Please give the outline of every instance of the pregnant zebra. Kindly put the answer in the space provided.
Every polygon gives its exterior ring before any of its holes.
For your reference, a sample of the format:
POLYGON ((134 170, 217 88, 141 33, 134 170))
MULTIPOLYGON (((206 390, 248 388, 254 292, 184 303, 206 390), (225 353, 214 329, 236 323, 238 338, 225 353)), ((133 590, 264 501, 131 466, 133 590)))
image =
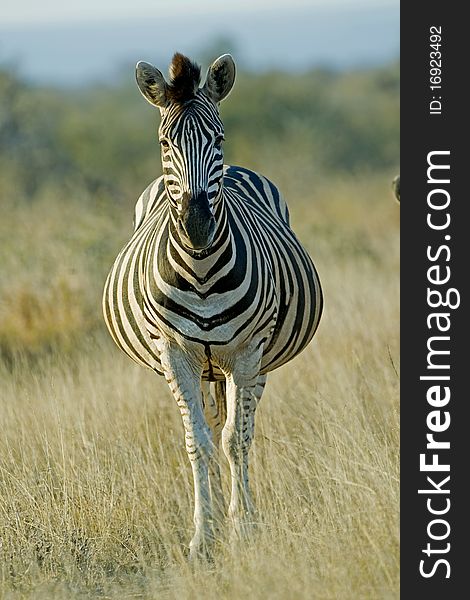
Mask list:
POLYGON ((160 110, 159 136, 163 175, 148 186, 136 203, 133 235, 116 259, 105 284, 103 307, 106 324, 117 345, 138 363, 165 377, 182 415, 186 446, 193 473, 195 498, 194 518, 195 532, 190 544, 190 558, 208 554, 226 513, 218 462, 221 444, 231 470, 231 493, 228 511, 233 536, 244 538, 257 520, 248 481, 248 455, 254 432, 254 416, 266 382, 266 374, 292 359, 304 349, 316 331, 322 311, 322 293, 319 279, 312 261, 289 226, 288 208, 276 187, 266 178, 245 168, 223 165, 224 128, 219 113, 219 104, 230 92, 235 80, 235 63, 228 53, 220 57, 209 67, 204 85, 200 88, 200 67, 178 52, 171 61, 169 82, 154 66, 140 61, 136 68, 136 82, 145 99, 160 110))

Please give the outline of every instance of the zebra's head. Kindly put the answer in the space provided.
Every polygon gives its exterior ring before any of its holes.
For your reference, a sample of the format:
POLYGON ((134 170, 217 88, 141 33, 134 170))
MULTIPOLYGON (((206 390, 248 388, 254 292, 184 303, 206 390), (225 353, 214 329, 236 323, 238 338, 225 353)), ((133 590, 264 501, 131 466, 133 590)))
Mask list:
POLYGON ((235 79, 235 63, 228 53, 220 57, 209 67, 204 85, 200 87, 200 67, 178 52, 173 58, 169 71, 170 78, 168 83, 160 71, 148 63, 140 61, 136 67, 136 80, 140 90, 148 102, 160 109, 161 121, 158 133, 160 142, 162 163, 165 185, 171 209, 173 229, 185 247, 196 251, 208 248, 214 240, 216 226, 215 213, 216 204, 221 195, 223 176, 223 158, 222 143, 224 139, 224 128, 219 114, 218 105, 229 94, 235 79))

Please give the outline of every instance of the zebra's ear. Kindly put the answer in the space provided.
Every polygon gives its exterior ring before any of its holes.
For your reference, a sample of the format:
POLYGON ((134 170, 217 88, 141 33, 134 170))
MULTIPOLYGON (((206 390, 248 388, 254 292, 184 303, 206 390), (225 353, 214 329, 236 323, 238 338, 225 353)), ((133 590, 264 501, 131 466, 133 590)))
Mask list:
POLYGON ((393 179, 392 184, 392 189, 393 189, 396 200, 400 203, 400 175, 398 175, 393 179))
POLYGON ((157 107, 162 108, 167 104, 167 84, 161 72, 152 65, 145 62, 141 61, 136 64, 136 82, 142 94, 148 102, 157 107))
POLYGON ((234 61, 230 54, 224 54, 215 60, 209 68, 207 74, 206 81, 203 87, 203 91, 216 103, 220 102, 228 95, 232 88, 235 80, 236 69, 234 61))

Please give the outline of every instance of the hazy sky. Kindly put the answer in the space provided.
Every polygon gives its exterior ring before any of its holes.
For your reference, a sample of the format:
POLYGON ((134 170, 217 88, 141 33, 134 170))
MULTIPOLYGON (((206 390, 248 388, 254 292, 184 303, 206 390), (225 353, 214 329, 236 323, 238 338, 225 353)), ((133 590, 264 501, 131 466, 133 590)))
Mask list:
POLYGON ((112 20, 118 20, 128 18, 156 17, 160 15, 175 15, 184 10, 185 14, 206 12, 217 13, 231 12, 237 10, 251 10, 285 8, 347 6, 368 6, 397 5, 399 0, 237 0, 233 3, 220 0, 135 0, 126 2, 115 0, 81 0, 74 2, 59 0, 1 0, 0 19, 0 25, 22 25, 30 23, 44 23, 99 20, 107 19, 112 20))
POLYGON ((255 70, 281 69, 299 72, 316 66, 344 69, 384 64, 397 59, 399 52, 399 0, 234 0, 228 3, 221 0, 96 0, 0 0, 0 64, 9 63, 23 77, 33 82, 70 86, 113 81, 120 76, 132 76, 136 60, 144 59, 165 69, 176 49, 200 62, 215 57, 215 53, 232 52, 240 68, 255 70))

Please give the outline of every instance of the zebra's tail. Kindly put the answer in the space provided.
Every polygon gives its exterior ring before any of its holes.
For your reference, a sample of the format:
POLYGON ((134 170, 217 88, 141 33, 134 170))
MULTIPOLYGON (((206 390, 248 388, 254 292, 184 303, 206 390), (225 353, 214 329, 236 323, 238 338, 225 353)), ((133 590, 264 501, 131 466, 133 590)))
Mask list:
POLYGON ((220 416, 221 423, 225 424, 226 419, 227 415, 226 392, 226 380, 217 381, 213 384, 215 389, 214 396, 217 404, 218 412, 220 416))

